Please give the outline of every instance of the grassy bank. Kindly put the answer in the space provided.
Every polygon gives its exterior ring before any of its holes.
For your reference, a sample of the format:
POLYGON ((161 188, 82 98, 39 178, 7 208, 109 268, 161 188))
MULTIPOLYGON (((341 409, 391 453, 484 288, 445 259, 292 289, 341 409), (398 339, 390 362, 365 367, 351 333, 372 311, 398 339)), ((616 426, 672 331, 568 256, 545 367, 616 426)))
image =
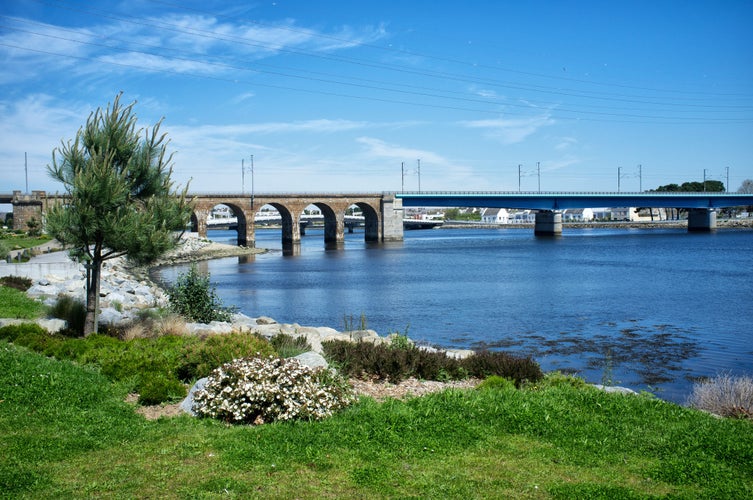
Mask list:
POLYGON ((267 498, 375 498, 404 497, 431 498, 745 498, 753 494, 753 433, 750 421, 720 419, 648 397, 614 395, 550 380, 526 389, 452 390, 403 402, 392 400, 379 404, 368 398, 327 421, 229 427, 219 422, 182 417, 149 421, 138 415, 131 404, 125 403, 126 386, 112 383, 95 370, 42 356, 5 342, 0 342, 0 491, 9 496, 32 498, 66 497, 267 498))

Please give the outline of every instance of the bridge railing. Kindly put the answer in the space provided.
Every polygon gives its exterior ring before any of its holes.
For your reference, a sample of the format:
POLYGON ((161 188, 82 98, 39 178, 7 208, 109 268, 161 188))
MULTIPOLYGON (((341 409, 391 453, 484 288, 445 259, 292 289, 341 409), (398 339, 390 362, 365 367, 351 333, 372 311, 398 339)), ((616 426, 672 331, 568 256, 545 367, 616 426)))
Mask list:
POLYGON ((365 193, 343 192, 257 192, 253 193, 247 192, 243 193, 233 192, 190 192, 188 196, 195 196, 209 198, 215 197, 219 198, 234 197, 257 197, 261 198, 272 197, 288 197, 311 198, 334 197, 381 197, 384 193, 371 192, 365 193))
POLYGON ((545 196, 549 197, 554 196, 604 196, 617 197, 622 196, 626 197, 643 196, 667 196, 671 197, 694 196, 739 196, 741 197, 750 196, 750 194, 729 192, 719 192, 715 191, 711 192, 663 191, 646 191, 632 192, 622 191, 618 192, 598 191, 571 191, 567 192, 561 191, 401 191, 390 193, 399 197, 404 196, 476 196, 545 196))

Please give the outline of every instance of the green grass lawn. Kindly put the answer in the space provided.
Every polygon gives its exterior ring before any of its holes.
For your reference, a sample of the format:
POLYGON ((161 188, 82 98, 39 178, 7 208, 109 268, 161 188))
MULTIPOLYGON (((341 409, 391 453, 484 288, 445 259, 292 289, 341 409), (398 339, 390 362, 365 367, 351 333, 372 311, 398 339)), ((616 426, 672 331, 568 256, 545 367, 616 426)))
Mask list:
POLYGON ((380 404, 366 398, 332 418, 317 422, 278 423, 260 426, 228 426, 220 422, 183 417, 147 421, 124 401, 128 386, 112 382, 92 368, 52 359, 0 340, 0 496, 27 498, 406 498, 750 498, 753 494, 753 424, 749 421, 721 419, 646 396, 623 396, 562 384, 545 383, 525 389, 452 390, 403 402, 392 400, 380 404))
POLYGON ((32 319, 39 317, 45 312, 46 308, 42 303, 27 296, 25 292, 8 287, 0 285, 0 318, 9 318, 32 319))
POLYGON ((51 240, 52 238, 46 235, 32 237, 24 234, 17 234, 8 231, 0 232, 0 240, 7 246, 9 250, 13 250, 31 248, 45 243, 51 240))

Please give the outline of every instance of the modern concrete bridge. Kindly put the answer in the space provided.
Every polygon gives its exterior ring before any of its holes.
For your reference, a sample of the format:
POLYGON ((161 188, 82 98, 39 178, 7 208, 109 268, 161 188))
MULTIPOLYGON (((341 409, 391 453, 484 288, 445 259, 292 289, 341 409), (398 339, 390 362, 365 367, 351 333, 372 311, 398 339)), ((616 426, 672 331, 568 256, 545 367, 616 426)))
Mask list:
POLYGON ((716 228, 716 208, 753 205, 753 194, 717 192, 650 192, 628 193, 578 192, 404 192, 395 195, 397 199, 402 201, 402 207, 474 207, 497 208, 532 209, 537 210, 534 230, 536 234, 562 234, 562 220, 561 211, 566 209, 608 207, 639 207, 688 209, 688 231, 708 231, 716 228))

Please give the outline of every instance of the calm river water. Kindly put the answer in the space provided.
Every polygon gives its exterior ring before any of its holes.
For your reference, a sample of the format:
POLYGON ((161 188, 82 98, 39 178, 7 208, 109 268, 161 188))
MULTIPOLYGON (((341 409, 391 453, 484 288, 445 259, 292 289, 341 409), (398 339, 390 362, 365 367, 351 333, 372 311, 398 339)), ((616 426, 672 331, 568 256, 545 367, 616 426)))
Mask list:
MULTIPOLYGON (((257 230, 257 246, 274 250, 257 257, 220 259, 203 264, 225 305, 234 305, 250 317, 269 316, 280 322, 343 329, 348 325, 358 326, 363 315, 368 327, 384 335, 393 332, 407 333, 412 339, 445 347, 498 349, 534 357, 546 371, 559 370, 575 373, 592 383, 606 383, 655 392, 659 397, 682 403, 690 392, 694 380, 724 372, 753 375, 753 230, 721 230, 710 234, 692 234, 683 229, 565 229, 563 238, 535 238, 532 229, 442 229, 406 232, 403 243, 374 246, 363 242, 363 233, 347 234, 345 248, 325 251, 322 232, 308 229, 299 256, 282 256, 279 230, 257 230)), ((171 283, 187 266, 161 269, 159 278, 171 283)), ((235 242, 235 231, 212 231, 209 236, 220 242, 235 242)))

